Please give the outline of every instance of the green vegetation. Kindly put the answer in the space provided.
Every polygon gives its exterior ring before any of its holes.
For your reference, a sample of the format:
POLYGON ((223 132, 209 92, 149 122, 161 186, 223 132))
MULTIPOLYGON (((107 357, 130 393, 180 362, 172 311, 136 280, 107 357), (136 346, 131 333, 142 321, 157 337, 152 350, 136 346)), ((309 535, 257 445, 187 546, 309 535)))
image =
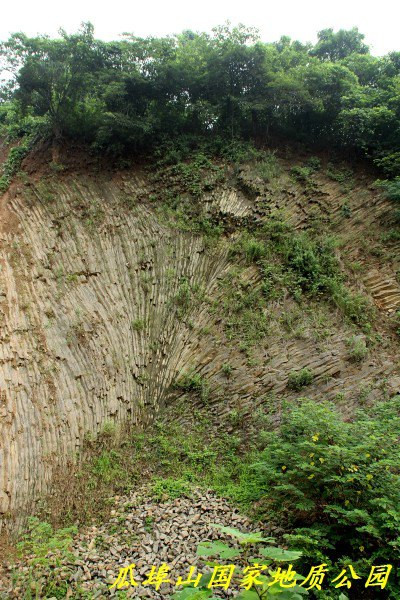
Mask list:
POLYGON ((301 182, 310 184, 311 182, 311 177, 314 171, 312 168, 306 166, 302 167, 298 166, 295 166, 291 168, 290 173, 294 179, 301 182))
MULTIPOLYGON (((89 435, 86 440, 80 465, 69 464, 53 481, 52 492, 47 499, 39 516, 43 520, 50 520, 54 526, 64 527, 74 523, 90 523, 94 518, 103 521, 111 508, 109 500, 112 495, 127 493, 140 482, 144 483, 142 476, 143 471, 149 472, 150 494, 157 499, 167 499, 189 494, 191 486, 204 485, 234 498, 248 507, 247 491, 238 484, 238 477, 247 476, 245 467, 252 460, 250 452, 245 459, 239 448, 241 439, 234 435, 215 431, 210 425, 206 407, 205 412, 189 411, 188 417, 192 416, 195 422, 190 427, 164 421, 156 422, 153 427, 144 431, 134 431, 122 430, 110 421, 105 424, 101 433, 94 439, 89 435)), ((185 391, 197 394, 207 392, 206 384, 192 373, 183 375, 177 387, 183 384, 185 391)), ((187 404, 183 398, 182 407, 187 404)))
POLYGON ((157 201, 157 209, 160 217, 170 225, 184 231, 189 231, 203 236, 208 243, 220 237, 225 227, 204 209, 204 194, 210 194, 224 178, 224 172, 221 166, 217 164, 214 150, 209 144, 203 143, 199 139, 197 149, 183 143, 179 139, 169 143, 161 144, 156 153, 156 158, 161 157, 156 164, 154 169, 151 165, 150 177, 154 187, 152 201, 157 201))
MULTIPOLYGON (((228 340, 240 340, 240 349, 246 352, 266 336, 269 330, 269 321, 267 307, 267 301, 261 284, 254 285, 242 278, 239 270, 232 269, 221 282, 222 297, 213 303, 211 310, 223 315, 223 322, 225 334, 228 340)), ((255 250, 255 246, 251 246, 251 255, 255 250)), ((250 249, 247 245, 244 252, 250 249)))
MULTIPOLYGON (((26 135, 51 139, 56 149, 62 139, 75 139, 91 145, 93 149, 121 156, 127 151, 156 151, 167 138, 179 142, 167 152, 170 164, 183 162, 180 148, 195 147, 199 138, 210 140, 231 162, 249 155, 241 146, 241 140, 279 138, 305 142, 316 147, 327 146, 345 148, 357 155, 371 157, 388 177, 398 176, 400 167, 399 142, 400 129, 398 112, 400 64, 398 51, 379 58, 372 56, 363 41, 364 37, 356 28, 334 32, 331 28, 319 31, 317 45, 303 44, 284 36, 275 43, 263 43, 254 28, 219 26, 210 34, 185 31, 177 36, 141 38, 126 34, 122 41, 104 42, 95 38, 92 24, 86 23, 77 33, 70 35, 61 29, 59 39, 53 40, 45 36, 29 37, 22 33, 14 34, 0 46, 0 54, 4 64, 15 76, 0 89, 0 126, 9 139, 23 139, 26 135), (233 143, 223 151, 220 142, 228 139, 233 143)), ((178 168, 194 194, 199 194, 204 183, 181 164, 178 168)), ((274 175, 276 165, 272 156, 257 165, 259 177, 267 181, 274 175)), ((347 176, 330 169, 333 178, 341 181, 347 176)), ((56 151, 52 161, 58 165, 56 151)), ((307 168, 319 167, 316 162, 307 168)))
POLYGON ((24 140, 19 146, 15 146, 9 150, 7 159, 2 167, 2 173, 3 173, 0 177, 0 193, 5 192, 8 188, 10 184, 12 177, 16 174, 20 167, 23 159, 29 151, 29 146, 28 141, 24 140))
MULTIPOLYGON (((400 177, 398 176, 390 181, 382 181, 378 180, 377 185, 382 188, 384 193, 387 198, 395 202, 398 207, 400 203, 400 177)), ((400 209, 395 210, 395 216, 397 221, 400 222, 400 209)), ((394 235, 399 232, 394 231, 394 235)), ((400 164, 400 157, 399 162, 400 164)))
POLYGON ((395 322, 396 332, 399 337, 400 337, 400 310, 397 310, 395 316, 395 322))
MULTIPOLYGON (((400 479, 398 469, 398 436, 400 432, 400 396, 360 412, 354 421, 344 422, 334 407, 305 400, 284 415, 279 431, 263 432, 260 438, 260 456, 254 467, 258 488, 259 510, 267 521, 271 519, 290 531, 285 537, 289 544, 303 551, 304 556, 329 564, 352 564, 361 575, 367 573, 371 564, 397 563, 399 556, 398 540, 400 531, 400 479)), ((395 590, 396 581, 393 577, 390 590, 395 590)))
POLYGON ((233 368, 231 364, 227 363, 224 363, 221 369, 223 374, 228 378, 230 378, 233 372, 233 368))
POLYGON ((278 217, 273 217, 250 235, 245 232, 237 240, 231 250, 231 255, 242 257, 246 263, 257 263, 263 275, 262 291, 265 298, 270 299, 279 296, 283 289, 288 289, 298 301, 303 294, 311 298, 324 298, 339 308, 348 320, 368 330, 373 310, 367 299, 361 295, 350 292, 344 283, 344 277, 335 254, 335 239, 318 237, 310 231, 301 233, 297 232, 278 217))
MULTIPOLYGON (((341 201, 341 217, 352 216, 348 201, 355 174, 339 162, 324 164, 315 156, 291 168, 288 179, 274 153, 256 147, 279 141, 300 142, 318 151, 327 146, 372 160, 388 180, 377 182, 387 198, 400 206, 400 52, 380 58, 371 56, 357 29, 335 33, 329 29, 320 32, 315 47, 284 38, 275 43, 262 43, 253 29, 217 27, 211 35, 186 31, 175 37, 142 39, 130 35, 115 43, 96 40, 90 23, 73 36, 62 32, 59 40, 15 34, 0 46, 0 58, 11 66, 18 64, 14 79, 0 90, 0 133, 11 146, 0 177, 0 192, 6 191, 27 153, 39 139, 52 142, 54 177, 64 168, 57 160, 57 150, 63 141, 82 141, 92 152, 107 153, 124 161, 133 154, 151 156, 150 183, 156 214, 181 230, 202 235, 207 243, 218 243, 236 262, 219 282, 219 296, 209 301, 211 311, 221 318, 202 331, 208 335, 220 325, 226 339, 247 354, 248 365, 257 363, 251 351, 273 332, 273 301, 286 299, 277 325, 289 335, 302 335, 305 301, 334 309, 352 330, 369 334, 374 311, 367 298, 350 290, 337 253, 338 241, 312 227, 301 231, 288 224, 280 214, 241 222, 237 237, 222 237, 233 225, 210 207, 220 189, 232 180, 250 195, 269 190, 285 178, 285 186, 302 187, 311 199, 323 173, 345 194, 341 201)), ((58 474, 40 520, 31 520, 19 551, 31 554, 26 573, 15 584, 28 591, 24 598, 66 597, 66 587, 52 576, 53 570, 67 555, 74 529, 63 526, 107 517, 112 495, 128 492, 149 472, 149 495, 159 502, 190 495, 193 486, 204 485, 229 498, 253 516, 282 528, 279 542, 299 551, 264 548, 260 552, 273 573, 282 560, 298 560, 303 572, 315 561, 336 567, 351 564, 364 576, 371 564, 396 563, 400 558, 400 486, 397 445, 400 434, 400 396, 343 419, 333 406, 301 398, 275 407, 274 419, 264 412, 248 415, 242 406, 233 407, 225 418, 233 433, 215 430, 209 410, 212 392, 208 379, 192 368, 179 374, 169 390, 182 419, 193 420, 190 426, 160 421, 146 431, 123 430, 107 421, 97 439, 87 439, 81 461, 58 474), (34 573, 38 564, 49 572, 39 581, 34 573), (197 411, 188 401, 191 396, 205 412, 197 411)), ((176 318, 183 320, 193 308, 208 300, 200 286, 186 277, 176 280, 173 269, 165 273, 173 293, 170 302, 176 318)), ((282 591, 263 582, 259 590, 242 592, 238 598, 251 600, 275 595, 295 600, 305 594, 298 589, 282 591)), ((358 364, 367 357, 372 338, 355 334, 347 340, 348 359, 358 364)), ((288 372, 287 389, 304 393, 316 375, 306 367, 288 372)), ((267 541, 230 530, 246 563, 255 556, 252 546, 267 541)), ((89 335, 78 313, 66 335, 69 345, 86 342, 89 335)), ((104 217, 101 205, 93 203, 83 211, 83 222, 94 229, 104 217)), ((223 544, 201 545, 200 555, 227 557, 233 549, 223 544)), ((76 283, 79 275, 58 268, 54 273, 59 288, 76 283)), ((197 590, 184 589, 175 595, 177 599, 213 597, 204 585, 197 590)), ((221 389, 229 387, 234 367, 224 362, 217 377, 221 389)), ((139 280, 145 294, 150 294, 154 276, 143 269, 139 280)), ((142 332, 146 323, 138 317, 131 322, 131 331, 142 332)), ((319 596, 324 600, 347 598, 340 590, 319 596)), ((38 189, 49 206, 54 200, 53 190, 38 189)), ((359 390, 359 402, 366 406, 370 387, 359 390)), ((384 240, 398 242, 397 229, 390 229, 384 240)), ((394 314, 392 324, 400 336, 400 313, 394 314)), ((322 319, 314 336, 327 337, 322 319)), ((396 598, 396 573, 388 591, 396 598)), ((364 263, 352 263, 349 268, 356 274, 364 263)), ((140 200, 123 199, 130 208, 140 200)), ((136 380, 143 383, 148 375, 143 371, 136 380)))
MULTIPOLYGON (((331 404, 300 399, 294 404, 283 403, 280 426, 275 428, 267 415, 254 414, 252 427, 257 435, 249 439, 247 422, 233 435, 215 431, 210 424, 207 411, 193 413, 191 424, 183 426, 159 421, 151 430, 123 432, 108 425, 97 440, 87 441, 86 460, 69 476, 65 469, 62 474, 62 482, 54 485, 47 509, 55 516, 54 503, 58 503, 58 522, 64 529, 54 532, 49 525, 34 520, 20 550, 34 554, 31 573, 35 573, 37 559, 48 570, 39 585, 51 586, 54 573, 47 564, 66 552, 74 529, 65 529, 66 525, 77 520, 90 522, 95 517, 103 520, 110 507, 109 497, 127 491, 139 482, 144 469, 150 473, 149 495, 160 501, 191 495, 192 486, 205 486, 232 500, 255 517, 280 528, 279 544, 296 549, 296 555, 275 550, 273 554, 260 553, 266 559, 296 561, 296 571, 307 574, 311 565, 325 563, 336 572, 351 563, 359 576, 367 577, 371 564, 396 563, 399 559, 400 511, 400 478, 398 470, 398 440, 400 433, 400 396, 358 412, 352 420, 345 420, 331 404)), ((330 589, 320 597, 326 600, 340 599, 340 590, 330 589)), ((397 575, 394 570, 389 581, 389 591, 396 597, 397 575)), ((202 544, 202 556, 226 549, 202 544)), ((53 596, 62 598, 65 594, 53 591, 53 596)))
POLYGON ((197 374, 193 368, 192 370, 182 373, 176 381, 174 386, 178 389, 186 391, 193 391, 198 394, 203 401, 206 402, 209 396, 209 385, 207 381, 198 373, 197 374))
POLYGON ((255 175, 261 178, 265 182, 269 182, 275 178, 280 174, 280 169, 279 164, 276 158, 275 154, 271 153, 265 153, 264 156, 260 156, 260 159, 256 163, 254 167, 254 171, 255 175))
POLYGON ((55 531, 51 525, 33 517, 29 519, 27 529, 21 540, 17 545, 17 549, 20 556, 29 555, 26 569, 14 572, 13 577, 14 590, 23 592, 20 596, 24 600, 33 600, 39 598, 65 598, 68 591, 68 584, 58 577, 61 565, 66 576, 72 574, 75 557, 69 550, 74 535, 77 531, 76 527, 63 528, 55 531), (42 577, 37 576, 40 572, 42 577))
MULTIPOLYGON (((212 566, 231 559, 235 560, 235 571, 232 579, 231 586, 240 587, 241 591, 234 596, 241 600, 252 600, 276 597, 286 600, 300 600, 309 595, 306 589, 296 583, 288 589, 281 587, 278 580, 278 575, 285 563, 294 562, 301 557, 301 552, 286 550, 269 544, 276 542, 272 537, 263 537, 261 532, 247 534, 235 528, 218 525, 213 526, 226 535, 233 537, 234 543, 228 544, 220 541, 212 542, 207 541, 199 543, 197 553, 207 565, 212 566), (260 565, 259 571, 255 565, 260 565)), ((213 595, 212 589, 208 587, 211 581, 211 574, 203 574, 200 580, 199 585, 195 587, 187 586, 182 590, 173 595, 173 600, 185 600, 189 598, 196 600, 206 599, 217 600, 213 595)), ((296 580, 301 582, 305 578, 296 573, 296 580)))
POLYGON ((314 378, 313 374, 308 368, 304 368, 299 371, 291 371, 288 378, 288 387, 294 391, 298 391, 303 388, 311 384, 314 378))
POLYGON ((184 478, 177 479, 172 477, 162 478, 158 478, 156 477, 152 483, 150 490, 151 497, 160 501, 172 500, 182 496, 190 496, 191 485, 189 480, 184 478))
POLYGON ((133 331, 139 332, 143 330, 145 325, 143 320, 141 319, 136 319, 132 321, 131 327, 133 331))
POLYGON ((400 177, 396 177, 393 181, 383 181, 378 183, 383 189, 387 197, 391 200, 398 202, 400 202, 400 177))
POLYGON ((359 362, 363 361, 366 357, 368 353, 368 349, 365 340, 359 336, 354 336, 348 340, 347 343, 349 350, 349 359, 354 362, 359 362))

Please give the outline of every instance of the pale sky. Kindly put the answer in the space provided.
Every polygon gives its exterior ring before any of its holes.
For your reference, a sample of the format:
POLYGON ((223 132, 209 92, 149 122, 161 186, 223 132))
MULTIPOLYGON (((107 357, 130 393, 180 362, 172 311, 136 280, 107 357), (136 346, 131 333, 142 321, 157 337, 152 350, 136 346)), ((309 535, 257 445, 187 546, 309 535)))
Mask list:
POLYGON ((209 0, 196 1, 192 0, 113 0, 103 3, 99 0, 13 0, 2 3, 0 26, 0 40, 6 40, 11 32, 23 31, 30 35, 40 33, 55 36, 60 26, 70 33, 76 30, 82 21, 90 21, 95 25, 95 36, 106 40, 117 39, 120 33, 129 32, 141 36, 179 33, 184 29, 207 31, 229 19, 233 24, 242 23, 260 28, 262 41, 276 41, 282 35, 289 35, 292 39, 315 42, 317 31, 329 27, 336 29, 357 26, 366 36, 365 41, 371 46, 372 54, 381 55, 393 50, 400 50, 400 0, 209 0))

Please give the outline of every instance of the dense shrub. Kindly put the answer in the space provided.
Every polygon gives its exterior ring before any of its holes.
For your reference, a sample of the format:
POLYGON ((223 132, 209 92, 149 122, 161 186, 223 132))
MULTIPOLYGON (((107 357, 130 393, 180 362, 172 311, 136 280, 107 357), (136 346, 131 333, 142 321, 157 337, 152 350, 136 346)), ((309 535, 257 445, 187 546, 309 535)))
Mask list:
POLYGON ((308 368, 304 368, 298 371, 291 371, 288 378, 288 387, 295 391, 299 391, 300 389, 309 385, 312 383, 314 376, 312 372, 308 368))
POLYGON ((295 547, 302 548, 305 554, 314 559, 328 562, 353 561, 361 570, 372 564, 395 563, 400 559, 400 483, 398 442, 400 434, 400 396, 388 401, 382 402, 370 409, 359 412, 354 420, 345 421, 333 406, 303 399, 298 406, 284 413, 279 431, 266 432, 261 437, 262 451, 253 471, 259 487, 259 507, 265 518, 277 522, 293 532, 288 538, 295 547))

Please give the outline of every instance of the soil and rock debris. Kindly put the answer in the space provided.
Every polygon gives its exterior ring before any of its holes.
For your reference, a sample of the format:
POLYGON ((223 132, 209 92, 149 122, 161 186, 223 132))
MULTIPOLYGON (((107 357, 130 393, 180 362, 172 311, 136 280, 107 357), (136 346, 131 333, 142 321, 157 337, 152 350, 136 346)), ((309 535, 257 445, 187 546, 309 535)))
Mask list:
MULTIPOLYGON (((244 532, 255 531, 255 525, 226 500, 209 491, 194 489, 190 496, 157 502, 149 499, 149 490, 143 487, 126 496, 113 497, 114 506, 109 520, 103 524, 86 527, 74 538, 71 550, 73 557, 55 568, 57 578, 68 583, 67 598, 73 598, 77 589, 91 593, 93 598, 99 599, 117 596, 116 588, 110 589, 117 578, 120 568, 135 564, 134 577, 138 585, 124 588, 127 596, 133 598, 168 598, 180 588, 174 587, 178 576, 187 577, 190 566, 198 566, 201 572, 208 572, 196 553, 197 546, 201 541, 218 539, 234 545, 233 539, 213 528, 212 523, 234 527, 244 532), (171 583, 164 583, 157 592, 154 586, 142 585, 153 565, 159 567, 164 563, 169 566, 171 583)), ((0 580, 0 600, 21 598, 22 590, 13 584, 6 573, 10 574, 13 567, 9 564, 0 580)), ((46 573, 37 565, 35 572, 36 583, 46 573)), ((226 598, 233 594, 233 589, 225 591, 216 590, 216 594, 226 598)), ((15 568, 22 572, 29 570, 25 562, 16 563, 15 568)))

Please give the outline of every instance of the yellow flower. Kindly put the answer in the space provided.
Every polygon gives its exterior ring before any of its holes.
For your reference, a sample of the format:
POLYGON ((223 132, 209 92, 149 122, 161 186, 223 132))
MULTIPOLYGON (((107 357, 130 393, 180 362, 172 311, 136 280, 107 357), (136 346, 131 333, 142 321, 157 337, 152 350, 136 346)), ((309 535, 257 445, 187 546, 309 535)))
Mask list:
POLYGON ((319 440, 319 434, 315 434, 312 436, 312 440, 315 442, 319 440))
POLYGON ((364 552, 364 546, 361 545, 359 548, 360 551, 363 552, 364 552))
POLYGON ((373 475, 371 474, 367 474, 366 476, 367 480, 371 480, 373 477, 373 475))
POLYGON ((309 455, 311 458, 314 457, 314 453, 310 453, 309 455))
POLYGON ((312 475, 308 476, 308 479, 310 479, 314 478, 314 474, 310 474, 312 475))
POLYGON ((324 462, 324 458, 320 457, 319 460, 322 464, 324 462))
POLYGON ((366 454, 366 458, 368 458, 372 455, 369 453, 368 453, 366 454))
POLYGON ((312 466, 316 465, 314 464, 316 463, 312 461, 310 464, 312 466))
POLYGON ((282 471, 285 471, 287 468, 285 465, 281 467, 282 471))

